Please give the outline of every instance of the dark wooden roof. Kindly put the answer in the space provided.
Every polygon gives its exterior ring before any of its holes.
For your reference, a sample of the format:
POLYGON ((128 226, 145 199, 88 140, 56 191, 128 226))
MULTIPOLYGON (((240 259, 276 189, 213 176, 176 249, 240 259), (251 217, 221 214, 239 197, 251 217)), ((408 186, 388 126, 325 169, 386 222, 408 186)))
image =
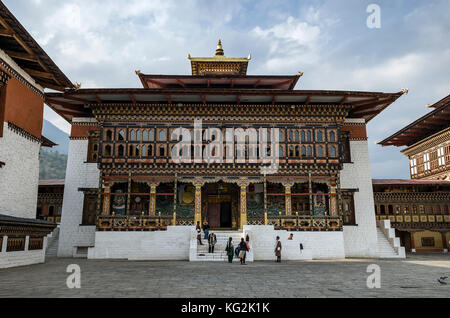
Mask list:
POLYGON ((58 145, 58 144, 54 142, 42 135, 41 137, 42 141, 41 146, 46 147, 52 148, 53 147, 58 145))
POLYGON ((39 180, 39 186, 64 186, 65 182, 65 180, 63 179, 48 179, 46 180, 39 180))
POLYGON ((66 88, 71 88, 74 86, 71 82, 27 31, 7 8, 0 0, 0 48, 8 55, 25 71, 39 84, 45 88, 49 88, 62 91, 66 88))
POLYGON ((98 89, 84 89, 70 90, 63 93, 46 93, 46 103, 70 123, 73 117, 91 117, 90 105, 109 104, 174 104, 185 105, 200 104, 211 105, 218 104, 241 105, 287 105, 344 105, 349 107, 350 111, 349 118, 363 118, 368 122, 402 95, 405 91, 394 93, 347 91, 303 90, 251 89, 239 89, 229 88, 225 89, 211 88, 156 89, 136 88, 123 88, 113 89, 102 88, 98 89))
POLYGON ((383 146, 388 146, 392 145, 397 146, 410 146, 432 135, 449 127, 450 125, 450 95, 430 106, 435 109, 413 122, 379 143, 383 146))
POLYGON ((0 223, 5 224, 17 224, 32 225, 36 225, 51 226, 56 227, 56 224, 52 222, 47 221, 38 219, 25 218, 15 217, 7 215, 0 214, 0 223))
POLYGON ((182 75, 153 75, 143 74, 137 71, 137 73, 144 87, 144 88, 161 89, 206 88, 227 89, 225 88, 242 89, 267 89, 292 90, 295 86, 302 73, 298 73, 297 75, 249 75, 245 76, 233 75, 204 75, 200 76, 182 75))
POLYGON ((438 185, 449 186, 450 188, 450 181, 439 180, 435 180, 413 179, 372 179, 372 183, 375 187, 375 185, 381 185, 379 186, 386 185, 438 185))

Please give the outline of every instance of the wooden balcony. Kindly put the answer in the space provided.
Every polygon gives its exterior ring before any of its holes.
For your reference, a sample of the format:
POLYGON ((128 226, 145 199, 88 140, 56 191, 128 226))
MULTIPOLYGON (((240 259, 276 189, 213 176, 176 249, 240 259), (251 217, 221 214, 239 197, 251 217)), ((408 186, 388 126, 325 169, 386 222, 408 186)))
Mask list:
POLYGON ((119 216, 115 215, 109 216, 97 216, 97 226, 96 224, 97 231, 162 231, 167 230, 167 226, 174 225, 174 220, 176 221, 173 216, 164 216, 160 214, 154 216, 143 215, 139 216, 134 216, 130 215, 124 216, 119 216))
POLYGON ((324 216, 316 216, 294 215, 286 216, 268 217, 266 221, 264 218, 249 218, 247 222, 248 225, 273 225, 276 230, 301 231, 342 231, 342 220, 340 217, 324 216))
POLYGON ((427 228, 431 229, 436 228, 446 228, 450 227, 450 215, 434 214, 398 214, 394 215, 390 214, 391 215, 376 215, 376 220, 385 220, 389 219, 394 227, 398 229, 413 228, 427 228))

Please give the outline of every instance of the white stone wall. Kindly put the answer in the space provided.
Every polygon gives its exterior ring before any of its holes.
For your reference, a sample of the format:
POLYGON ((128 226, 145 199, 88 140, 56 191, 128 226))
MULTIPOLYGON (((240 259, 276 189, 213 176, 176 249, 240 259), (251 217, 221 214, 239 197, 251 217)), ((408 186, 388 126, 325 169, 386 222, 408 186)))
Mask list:
POLYGON ((7 123, 1 123, 3 125, 3 137, 0 137, 0 161, 6 162, 4 167, 0 169, 0 214, 4 214, 16 217, 31 218, 35 218, 36 216, 38 186, 39 172, 39 159, 40 143, 29 139, 9 129, 7 123))
POLYGON ((190 245, 191 239, 195 234, 195 227, 191 226, 168 226, 167 231, 141 232, 104 232, 100 231, 95 233, 95 246, 88 249, 88 259, 116 259, 139 260, 189 260, 190 245))
POLYGON ((370 165, 367 140, 360 141, 350 141, 351 157, 352 163, 345 163, 342 171, 340 180, 342 189, 360 189, 354 195, 356 226, 344 226, 345 257, 363 257, 365 258, 378 257, 376 223, 370 165))
POLYGON ((45 263, 45 252, 47 245, 47 237, 44 237, 43 249, 39 250, 28 250, 29 237, 27 235, 25 246, 25 251, 6 252, 7 242, 7 236, 3 236, 3 245, 0 254, 0 269, 34 264, 45 263))
POLYGON ((70 140, 64 192, 58 251, 58 257, 77 257, 77 247, 88 247, 94 245, 95 231, 95 226, 80 226, 82 221, 84 198, 84 193, 77 190, 80 188, 98 188, 99 182, 99 171, 96 163, 86 163, 87 159, 88 140, 70 140))
POLYGON ((248 225, 244 227, 244 235, 249 235, 253 256, 253 260, 276 260, 275 253, 276 236, 279 236, 282 244, 282 259, 287 260, 322 259, 328 259, 345 258, 344 243, 343 232, 293 232, 293 240, 287 240, 291 232, 283 230, 274 230, 274 226, 248 225), (303 246, 304 250, 300 251, 300 242, 303 246))

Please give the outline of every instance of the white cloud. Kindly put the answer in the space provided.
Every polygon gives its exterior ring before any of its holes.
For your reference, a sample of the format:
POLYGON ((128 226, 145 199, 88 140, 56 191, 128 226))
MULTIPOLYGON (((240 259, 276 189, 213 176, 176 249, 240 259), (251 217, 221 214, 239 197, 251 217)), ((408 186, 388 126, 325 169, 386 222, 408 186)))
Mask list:
POLYGON ((267 70, 270 72, 279 71, 285 69, 292 69, 292 67, 299 66, 299 62, 304 63, 312 63, 316 62, 319 56, 320 43, 321 39, 321 30, 319 26, 310 24, 290 16, 286 20, 267 29, 263 29, 257 25, 252 31, 253 35, 266 43, 269 47, 268 57, 266 63, 267 70))

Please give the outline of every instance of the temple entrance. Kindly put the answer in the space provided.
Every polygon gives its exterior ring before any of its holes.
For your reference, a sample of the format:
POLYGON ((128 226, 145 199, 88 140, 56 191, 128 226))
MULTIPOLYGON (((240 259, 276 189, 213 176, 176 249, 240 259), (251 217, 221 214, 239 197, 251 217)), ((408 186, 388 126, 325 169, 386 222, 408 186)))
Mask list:
POLYGON ((207 185, 206 188, 206 195, 207 201, 205 218, 212 229, 228 228, 232 228, 236 226, 237 211, 233 211, 237 209, 236 201, 237 203, 237 187, 232 184, 227 184, 221 182, 207 185), (233 215, 235 215, 234 222, 233 221, 233 215))

